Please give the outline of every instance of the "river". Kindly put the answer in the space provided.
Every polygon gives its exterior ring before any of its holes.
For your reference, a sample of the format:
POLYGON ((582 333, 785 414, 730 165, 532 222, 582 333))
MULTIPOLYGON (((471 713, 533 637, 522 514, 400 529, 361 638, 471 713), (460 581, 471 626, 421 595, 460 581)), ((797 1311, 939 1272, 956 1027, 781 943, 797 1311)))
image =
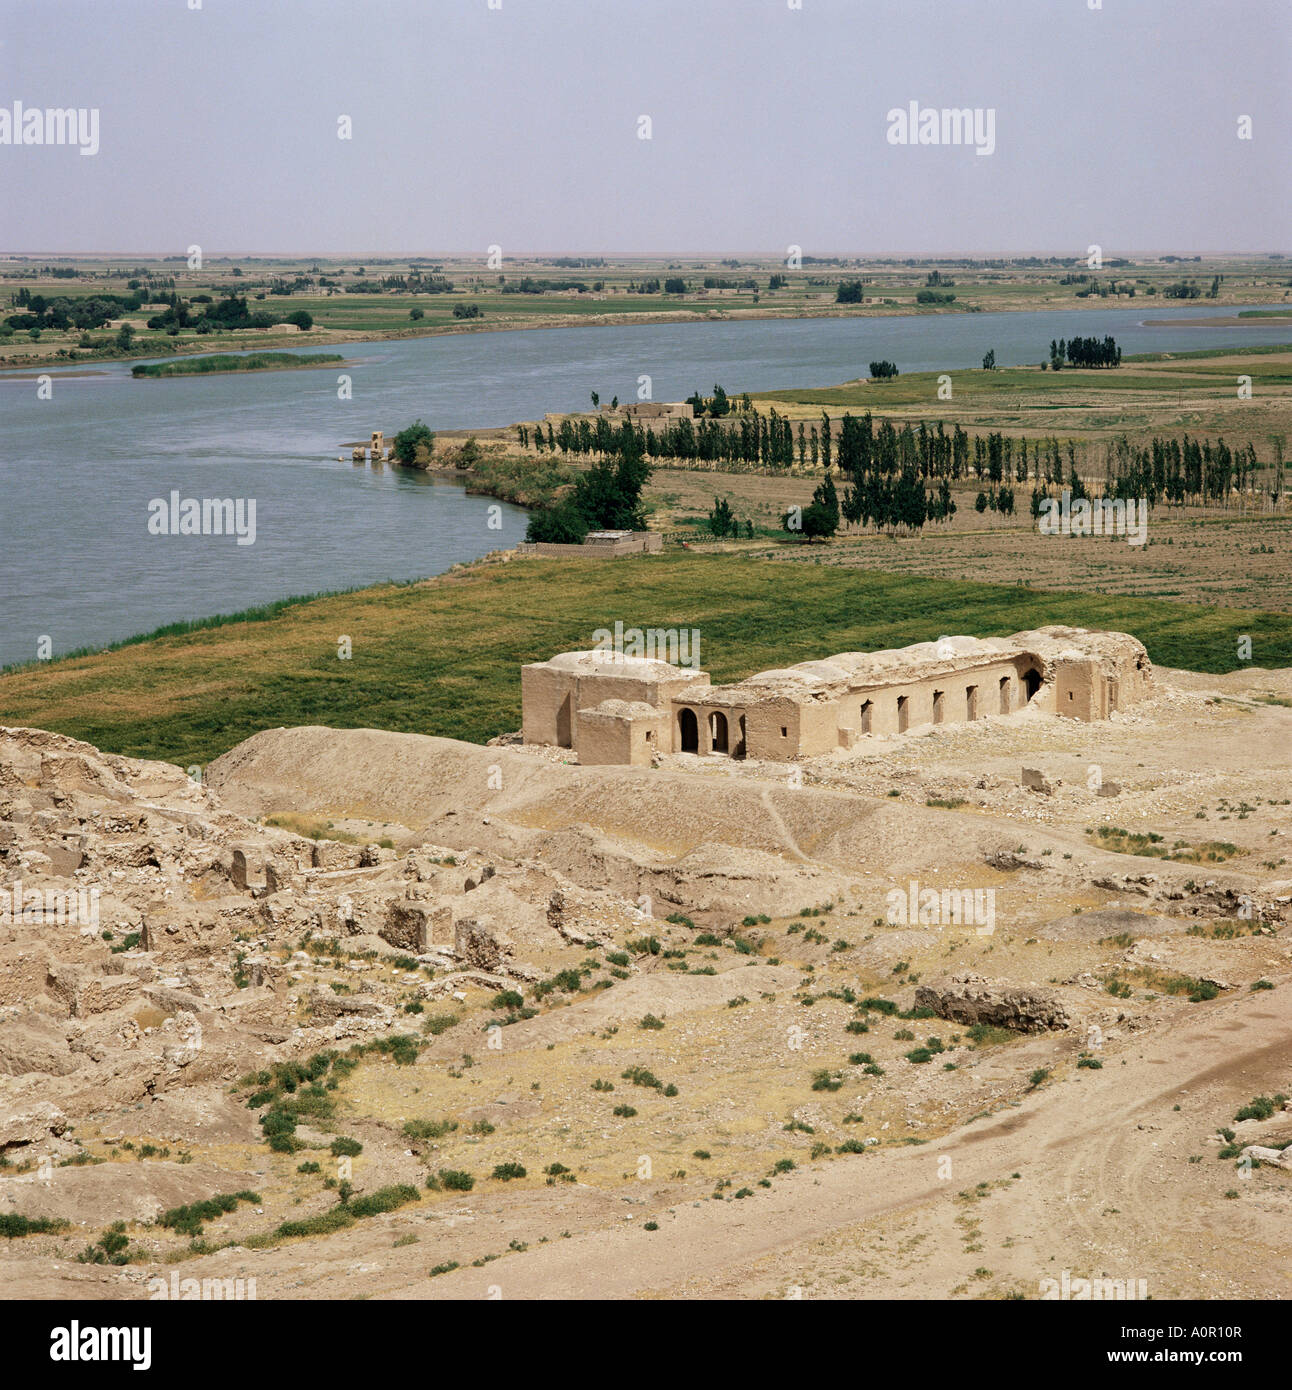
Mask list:
POLYGON ((392 432, 419 416, 434 428, 479 428, 589 406, 589 391, 632 401, 645 375, 654 400, 678 399, 721 382, 730 392, 832 384, 863 376, 872 358, 891 358, 904 372, 975 367, 991 347, 1000 366, 1041 361, 1052 338, 1114 334, 1124 353, 1280 343, 1292 337, 1292 324, 1268 319, 1214 328, 1197 324, 1199 318, 1233 316, 1233 308, 1167 307, 1147 301, 1138 306, 1030 313, 704 322, 492 332, 345 345, 346 368, 135 380, 125 362, 49 371, 53 395, 40 400, 34 373, 0 380, 0 665, 34 659, 43 637, 54 654, 104 644, 175 621, 239 610, 278 598, 432 574, 523 538, 524 511, 467 494, 455 484, 399 469, 355 466, 341 445, 379 428, 392 432), (228 497, 255 503, 255 543, 240 545, 233 535, 149 534, 150 503, 228 497), (339 373, 351 378, 351 398, 340 398, 339 373))

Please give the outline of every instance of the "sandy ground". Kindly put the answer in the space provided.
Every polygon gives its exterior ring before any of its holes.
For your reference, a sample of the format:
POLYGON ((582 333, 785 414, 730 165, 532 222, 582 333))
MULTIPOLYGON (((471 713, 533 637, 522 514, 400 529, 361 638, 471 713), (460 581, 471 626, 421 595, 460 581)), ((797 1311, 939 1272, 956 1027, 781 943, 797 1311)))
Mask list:
MULTIPOLYGON (((1291 955, 1285 926, 1292 889, 1292 705, 1292 671, 1250 671, 1220 678, 1159 670, 1156 697, 1109 722, 1087 726, 1031 712, 906 735, 803 764, 798 787, 785 766, 677 756, 657 770, 577 768, 556 750, 471 745, 370 731, 278 730, 256 736, 210 768, 211 786, 228 812, 326 817, 500 868, 467 899, 514 935, 531 975, 516 980, 537 1011, 489 1035, 491 988, 464 983, 442 1002, 456 1018, 409 1066, 366 1060, 338 1090, 338 1115, 326 1133, 305 1132, 324 1166, 331 1131, 363 1142, 352 1173, 358 1191, 410 1182, 421 1199, 336 1233, 248 1248, 239 1241, 336 1200, 297 1167, 304 1156, 269 1153, 232 1083, 171 1091, 125 1106, 106 1099, 76 1121, 75 1141, 108 1163, 58 1171, 44 1191, 30 1173, 3 1176, 7 1209, 71 1218, 73 1232, 5 1242, 0 1271, 11 1297, 146 1298, 150 1277, 255 1278, 258 1298, 966 1298, 1041 1297, 1046 1278, 1144 1280, 1151 1297, 1287 1297, 1292 1290, 1292 1170, 1265 1163, 1245 1174, 1219 1155, 1218 1127, 1231 1126, 1240 1144, 1292 1142, 1292 1111, 1234 1123, 1252 1097, 1292 1094, 1291 955), (911 1014, 917 988, 963 970, 1063 1002, 1068 1028, 976 1037, 959 1022, 911 1014), (885 920, 886 893, 913 877, 928 885, 993 889, 994 932, 885 920), (199 1253, 147 1224, 149 1207, 249 1186, 262 1198, 207 1228, 214 1253, 199 1253), (588 903, 568 915, 583 937, 557 939, 524 895, 542 866, 588 903), (75 1256, 109 1219, 125 1219, 139 1258, 122 1268, 77 1264, 75 1256), (1092 833, 1104 825, 1155 833, 1174 860, 1114 851, 1092 833), (585 962, 592 970, 581 988, 540 999, 528 981, 585 962), (426 1190, 424 1178, 446 1168, 474 1174, 472 1191, 426 1190), (408 1139, 407 1121, 442 1116, 458 1126, 432 1140, 408 1139), (123 1141, 165 1143, 172 1154, 142 1162, 121 1153, 123 1141), (1020 767, 1042 768, 1054 788, 1046 795, 1019 786, 1020 767), (1214 997, 1192 1002, 1172 980, 1215 981, 1214 997), (906 1055, 934 1035, 943 1051, 921 1064, 906 1055), (677 1088, 675 1095, 625 1076, 634 1066, 677 1088), (1093 765, 1121 791, 1098 797, 1088 775, 1093 765), (508 1161, 527 1171, 511 1182, 489 1176, 508 1161)), ((354 959, 317 979, 386 975, 381 962, 354 959)))

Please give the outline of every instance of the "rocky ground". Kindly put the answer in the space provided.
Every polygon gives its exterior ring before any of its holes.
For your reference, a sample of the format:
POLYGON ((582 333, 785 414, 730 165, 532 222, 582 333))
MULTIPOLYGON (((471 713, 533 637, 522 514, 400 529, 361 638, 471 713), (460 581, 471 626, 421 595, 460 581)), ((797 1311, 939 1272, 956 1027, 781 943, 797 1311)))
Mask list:
POLYGON ((0 728, 0 998, 0 1277, 12 1297, 150 1298, 167 1291, 254 1291, 255 1297, 1040 1297, 1047 1278, 1145 1280, 1151 1297, 1286 1297, 1292 1289, 1292 1031, 1285 996, 1292 985, 1292 671, 1205 677, 1160 670, 1154 699, 1106 723, 1084 725, 1031 712, 889 738, 793 766, 677 756, 652 769, 578 768, 568 750, 478 745, 372 731, 272 730, 212 763, 204 786, 174 767, 119 758, 49 732, 0 728), (970 908, 970 920, 949 920, 943 889, 970 908))

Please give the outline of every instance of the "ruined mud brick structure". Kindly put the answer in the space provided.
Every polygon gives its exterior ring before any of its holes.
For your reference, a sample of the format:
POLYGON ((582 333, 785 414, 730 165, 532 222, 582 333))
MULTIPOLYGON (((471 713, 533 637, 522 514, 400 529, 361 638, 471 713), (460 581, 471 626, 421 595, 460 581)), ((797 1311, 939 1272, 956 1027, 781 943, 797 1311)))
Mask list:
POLYGON ((545 542, 522 542, 515 548, 522 554, 557 557, 595 559, 645 553, 655 554, 663 550, 663 537, 659 533, 644 531, 611 530, 590 532, 581 544, 545 542))
POLYGON ((560 654, 548 661, 521 667, 524 742, 579 748, 581 761, 604 763, 649 763, 653 751, 672 752, 671 703, 674 696, 700 687, 709 688, 709 673, 684 669, 661 660, 631 658, 595 651, 560 654))
POLYGON ((647 402, 627 403, 619 407, 617 413, 636 423, 648 424, 659 423, 668 424, 685 419, 693 421, 695 417, 693 404, 686 402, 647 402))
POLYGON ((574 748, 582 763, 647 765, 655 753, 699 753, 782 761, 858 746, 859 740, 1031 709, 1086 721, 1101 720, 1144 699, 1152 687, 1152 668, 1143 644, 1127 634, 1052 626, 1003 638, 948 637, 895 650, 847 653, 759 673, 731 685, 711 685, 707 673, 606 651, 570 652, 521 668, 524 742, 574 748))

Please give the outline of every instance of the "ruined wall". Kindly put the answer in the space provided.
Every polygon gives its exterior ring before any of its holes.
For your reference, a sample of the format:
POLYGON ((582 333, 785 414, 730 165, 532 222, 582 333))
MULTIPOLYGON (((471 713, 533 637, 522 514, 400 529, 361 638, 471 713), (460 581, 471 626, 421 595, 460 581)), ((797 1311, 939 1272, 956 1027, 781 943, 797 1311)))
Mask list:
POLYGON ((651 532, 635 532, 623 538, 613 541, 589 541, 582 543, 520 542, 516 548, 519 554, 557 558, 602 559, 643 553, 652 554, 661 553, 663 549, 663 535, 651 532))
MULTIPOLYGON (((706 672, 679 671, 677 676, 660 680, 644 678, 626 673, 592 672, 562 669, 545 663, 522 666, 522 735, 525 742, 573 747, 578 711, 594 708, 607 700, 641 703, 667 712, 674 696, 698 685, 708 686, 709 678, 706 672)), ((662 739, 669 740, 672 721, 666 717, 662 722, 662 739)), ((673 751, 671 741, 661 751, 673 751)))
POLYGON ((840 699, 839 728, 853 731, 853 740, 866 733, 890 735, 927 726, 960 723, 1019 710, 1028 702, 1022 676, 1026 661, 1011 657, 968 669, 949 671, 932 678, 853 690, 840 699))
POLYGON ((525 743, 571 746, 573 729, 573 673, 558 671, 544 664, 523 665, 521 672, 522 698, 522 736, 525 743))
POLYGON ((635 711, 619 713, 602 709, 582 708, 577 713, 575 747, 581 765, 615 765, 650 766, 655 752, 668 741, 669 709, 650 710, 640 705, 635 711))

